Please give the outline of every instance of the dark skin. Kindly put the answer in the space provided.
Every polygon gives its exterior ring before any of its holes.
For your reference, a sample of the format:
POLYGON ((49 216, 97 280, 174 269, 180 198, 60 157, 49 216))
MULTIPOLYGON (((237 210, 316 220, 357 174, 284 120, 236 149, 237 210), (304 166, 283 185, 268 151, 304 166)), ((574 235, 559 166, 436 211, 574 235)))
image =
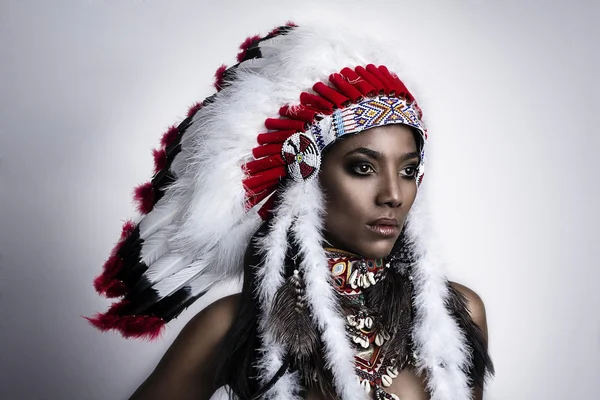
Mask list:
MULTIPOLYGON (((401 227, 416 197, 417 189, 414 175, 419 162, 416 144, 411 129, 402 125, 393 125, 372 129, 346 138, 335 143, 324 157, 319 179, 326 196, 326 215, 325 219, 326 239, 333 246, 372 258, 384 258, 389 254, 399 234, 385 227, 386 234, 381 234, 372 223, 382 217, 396 219, 401 227)), ((212 383, 215 379, 213 366, 218 355, 219 344, 233 323, 239 303, 239 295, 233 295, 221 299, 207 307, 190 320, 164 356, 154 371, 129 400, 156 400, 160 399, 183 400, 209 400, 216 389, 212 383)), ((426 390, 426 377, 406 368, 386 390, 397 395, 403 400, 426 400, 430 398, 426 390)), ((481 299, 473 290, 456 283, 451 284, 467 298, 469 311, 473 319, 481 328, 487 342, 487 325, 484 305, 481 299)), ((321 394, 313 391, 309 393, 309 400, 329 400, 321 394)), ((476 391, 473 400, 482 400, 483 392, 476 391)))

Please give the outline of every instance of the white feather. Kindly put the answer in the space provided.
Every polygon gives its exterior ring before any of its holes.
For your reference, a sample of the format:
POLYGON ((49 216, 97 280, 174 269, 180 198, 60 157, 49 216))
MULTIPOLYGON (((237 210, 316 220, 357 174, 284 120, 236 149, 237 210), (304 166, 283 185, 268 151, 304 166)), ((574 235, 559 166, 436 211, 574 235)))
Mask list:
POLYGON ((299 245, 302 256, 301 266, 306 284, 305 292, 311 309, 311 316, 321 332, 325 350, 324 354, 327 364, 336 366, 332 369, 333 378, 336 389, 343 400, 364 400, 368 398, 356 379, 353 348, 347 338, 346 327, 346 321, 337 311, 337 301, 334 289, 331 284, 331 272, 327 267, 328 263, 322 243, 321 233, 323 226, 321 215, 324 211, 324 202, 318 180, 312 180, 305 183, 300 183, 290 195, 303 200, 297 204, 299 211, 298 216, 292 227, 294 239, 299 245))
POLYGON ((169 249, 169 239, 173 230, 173 226, 168 226, 161 229, 149 237, 145 239, 141 249, 141 261, 148 266, 150 266, 163 256, 169 249))
POLYGON ((159 200, 152 211, 141 220, 139 225, 140 229, 140 238, 145 239, 156 233, 159 229, 170 225, 177 210, 177 202, 172 201, 172 199, 166 196, 165 196, 159 200))
MULTIPOLYGON (((201 275, 206 266, 205 263, 201 265, 197 262, 193 266, 189 266, 179 271, 156 283, 153 287, 158 293, 160 298, 170 295, 184 286, 189 284, 201 275)), ((217 275, 213 274, 206 274, 212 278, 210 279, 216 280, 217 275)))
POLYGON ((148 268, 143 275, 145 277, 152 282, 156 282, 165 278, 179 271, 187 266, 190 262, 190 258, 176 252, 168 252, 159 259, 148 268))

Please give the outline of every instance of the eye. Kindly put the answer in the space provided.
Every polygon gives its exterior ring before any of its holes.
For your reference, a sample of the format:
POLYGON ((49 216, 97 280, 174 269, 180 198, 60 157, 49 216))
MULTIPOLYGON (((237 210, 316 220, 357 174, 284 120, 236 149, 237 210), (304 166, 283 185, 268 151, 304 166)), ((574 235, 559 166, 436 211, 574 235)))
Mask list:
POLYGON ((413 178, 416 177, 417 173, 418 170, 416 166, 408 166, 401 171, 401 175, 402 175, 405 177, 413 178))
POLYGON ((351 167, 352 172, 358 175, 367 175, 371 173, 374 173, 375 171, 372 165, 368 163, 359 163, 351 167))

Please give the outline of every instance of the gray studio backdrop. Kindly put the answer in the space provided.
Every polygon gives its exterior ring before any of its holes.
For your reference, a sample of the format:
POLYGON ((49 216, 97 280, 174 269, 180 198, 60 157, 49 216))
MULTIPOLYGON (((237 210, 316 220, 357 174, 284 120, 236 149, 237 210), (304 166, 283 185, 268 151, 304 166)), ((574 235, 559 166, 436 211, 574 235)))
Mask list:
POLYGON ((300 23, 320 14, 334 24, 337 18, 354 17, 385 35, 402 35, 404 44, 396 50, 406 55, 406 68, 418 82, 433 144, 426 184, 435 186, 438 195, 434 205, 436 224, 446 249, 450 277, 475 289, 486 303, 490 335, 490 349, 498 372, 485 397, 489 400, 592 400, 600 398, 600 274, 598 265, 599 187, 598 170, 599 60, 599 7, 597 1, 296 1, 191 1, 114 0, 32 1, 2 0, 0 10, 0 399, 125 400, 151 371, 184 324, 207 303, 236 288, 220 288, 185 312, 156 344, 126 339, 94 330, 80 317, 105 310, 111 303, 95 294, 91 284, 118 236, 122 221, 134 215, 130 189, 151 177, 152 153, 165 127, 182 119, 189 105, 212 93, 212 75, 221 63, 234 63, 237 47, 248 35, 265 32, 290 19, 300 23))

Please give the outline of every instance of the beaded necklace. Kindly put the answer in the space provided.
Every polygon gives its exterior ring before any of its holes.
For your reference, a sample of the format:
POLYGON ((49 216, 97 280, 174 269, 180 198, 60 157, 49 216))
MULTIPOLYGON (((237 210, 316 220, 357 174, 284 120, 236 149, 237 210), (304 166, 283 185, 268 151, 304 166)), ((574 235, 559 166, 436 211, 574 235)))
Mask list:
MULTIPOLYGON (((346 329, 353 342, 355 351, 355 371, 360 384, 367 393, 374 391, 375 400, 400 400, 397 395, 386 392, 382 387, 390 387, 394 379, 399 375, 399 371, 396 367, 396 360, 385 356, 382 346, 390 338, 390 334, 377 325, 377 314, 368 308, 368 300, 363 290, 378 284, 382 269, 390 267, 382 259, 374 260, 365 258, 355 254, 332 248, 325 248, 326 253, 333 280, 333 286, 342 297, 342 304, 352 304, 351 311, 345 309, 346 317, 346 329)), ((400 370, 414 364, 414 359, 405 359, 400 365, 400 370)))

